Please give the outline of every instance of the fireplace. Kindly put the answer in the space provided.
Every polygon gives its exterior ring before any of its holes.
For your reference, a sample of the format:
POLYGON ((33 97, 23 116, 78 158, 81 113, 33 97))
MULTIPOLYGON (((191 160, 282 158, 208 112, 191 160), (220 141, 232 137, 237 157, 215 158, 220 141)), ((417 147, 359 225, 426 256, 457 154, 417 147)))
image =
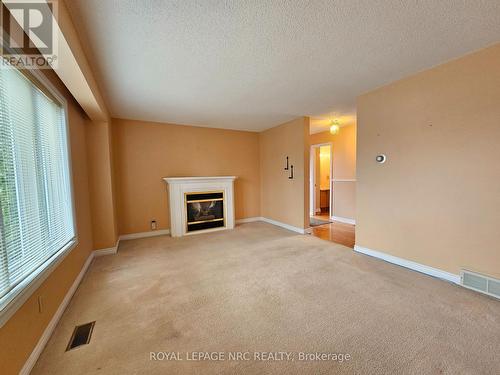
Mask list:
POLYGON ((164 180, 167 184, 168 198, 168 206, 170 217, 170 232, 171 236, 176 237, 230 229, 234 228, 235 221, 234 204, 234 185, 235 176, 215 176, 197 177, 165 177, 164 180))
POLYGON ((190 232, 215 228, 224 227, 225 225, 224 212, 224 191, 219 191, 217 192, 193 192, 185 193, 186 221, 186 232, 190 232))

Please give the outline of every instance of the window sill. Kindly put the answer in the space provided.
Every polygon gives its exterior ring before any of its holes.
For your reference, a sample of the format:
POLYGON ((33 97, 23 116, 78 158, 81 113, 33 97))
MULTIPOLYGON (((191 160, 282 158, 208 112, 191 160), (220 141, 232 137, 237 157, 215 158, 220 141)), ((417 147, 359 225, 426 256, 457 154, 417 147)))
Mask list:
POLYGON ((40 286, 69 253, 75 248, 78 243, 78 239, 75 238, 50 258, 34 272, 25 279, 0 300, 0 329, 5 324, 40 286))

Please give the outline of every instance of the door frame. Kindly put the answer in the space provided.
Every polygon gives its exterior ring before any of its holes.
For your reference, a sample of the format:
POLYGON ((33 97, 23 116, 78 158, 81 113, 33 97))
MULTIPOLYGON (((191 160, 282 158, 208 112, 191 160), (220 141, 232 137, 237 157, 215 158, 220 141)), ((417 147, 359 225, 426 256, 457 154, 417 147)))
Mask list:
POLYGON ((329 190, 329 220, 332 220, 333 215, 334 211, 334 203, 333 182, 333 142, 326 142, 324 143, 314 144, 310 146, 310 198, 310 213, 309 211, 310 216, 316 215, 316 209, 315 205, 316 199, 316 190, 314 185, 316 178, 316 166, 315 149, 319 148, 322 146, 330 146, 330 167, 329 190))

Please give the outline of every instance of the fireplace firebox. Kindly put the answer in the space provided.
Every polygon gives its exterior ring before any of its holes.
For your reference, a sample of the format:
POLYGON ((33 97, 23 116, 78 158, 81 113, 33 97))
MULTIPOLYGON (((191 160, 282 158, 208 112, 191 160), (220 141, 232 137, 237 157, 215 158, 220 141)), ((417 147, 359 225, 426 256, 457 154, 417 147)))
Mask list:
POLYGON ((185 193, 186 221, 186 232, 190 232, 215 228, 224 227, 225 225, 224 210, 224 191, 212 191, 210 192, 191 192, 185 193))
POLYGON ((177 237, 187 235, 195 235, 215 231, 233 229, 235 224, 234 197, 234 181, 237 176, 194 176, 190 177, 165 177, 164 180, 167 184, 170 225, 170 233, 172 237, 177 237))

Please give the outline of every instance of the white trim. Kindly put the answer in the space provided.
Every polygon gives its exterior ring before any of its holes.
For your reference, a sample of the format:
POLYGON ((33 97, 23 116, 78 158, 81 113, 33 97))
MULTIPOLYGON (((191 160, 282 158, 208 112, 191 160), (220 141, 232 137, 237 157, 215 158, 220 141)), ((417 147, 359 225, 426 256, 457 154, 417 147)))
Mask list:
MULTIPOLYGON (((44 331, 38 342, 19 373, 21 375, 29 375, 32 369, 36 363, 44 348, 54 331, 66 308, 88 269, 94 258, 101 255, 110 254, 110 249, 115 249, 118 245, 120 240, 132 239, 156 236, 167 234, 170 233, 168 229, 122 235, 119 239, 116 246, 112 248, 96 250, 90 253, 79 274, 74 281, 54 315, 44 331)), ((288 229, 295 232, 304 233, 306 230, 291 226, 271 219, 260 217, 251 217, 253 218, 240 219, 242 223, 258 221, 262 221, 288 229)))
POLYGON ((112 248, 107 248, 95 250, 95 255, 96 257, 101 256, 113 254, 116 254, 117 252, 117 247, 110 247, 112 248))
POLYGON ((356 223, 355 219, 341 217, 335 216, 331 216, 331 220, 339 222, 348 224, 355 225, 356 223))
MULTIPOLYGON (((45 75, 35 69, 29 71, 32 76, 51 93, 63 110, 65 139, 65 149, 68 172, 71 206, 71 217, 74 237, 64 247, 60 249, 23 280, 15 287, 4 296, 0 300, 3 300, 0 306, 0 329, 5 324, 38 288, 42 283, 52 272, 71 250, 77 246, 79 241, 78 236, 78 230, 76 220, 76 211, 72 165, 71 141, 70 137, 69 118, 69 114, 67 100, 45 75)), ((14 67, 13 69, 19 70, 14 67)))
POLYGON ((32 273, 6 295, 2 298, 5 298, 12 294, 13 297, 7 303, 0 312, 0 329, 9 320, 26 301, 39 287, 62 261, 78 244, 76 240, 74 240, 60 250, 40 266, 36 271, 32 273))
POLYGON ((428 266, 408 260, 394 256, 381 252, 369 249, 361 246, 355 245, 354 247, 354 251, 377 258, 381 259, 390 263, 398 265, 419 272, 455 283, 460 285, 460 275, 453 274, 445 271, 428 266))
POLYGON ((170 229, 162 229, 160 230, 159 230, 143 232, 128 234, 120 235, 119 238, 120 241, 125 240, 137 239, 141 238, 152 237, 156 236, 167 235, 170 233, 170 229))
POLYGON ((267 223, 272 224, 276 226, 278 226, 288 230, 302 234, 306 234, 306 230, 302 228, 297 227, 271 219, 264 217, 262 217, 261 220, 267 223))
MULTIPOLYGON (((261 221, 281 227, 301 234, 305 234, 308 229, 304 229, 292 226, 278 221, 263 217, 251 217, 235 220, 236 224, 241 224, 253 222, 261 221)), ((143 238, 156 236, 167 235, 171 232, 167 228, 162 230, 158 230, 146 232, 135 233, 122 235, 119 237, 119 241, 143 238)), ((109 249, 96 250, 100 252, 103 250, 107 250, 109 249)))
POLYGON ((249 223, 252 222, 261 221, 264 219, 261 217, 248 217, 250 218, 236 219, 235 222, 237 224, 249 223))
POLYGON ((93 251, 87 259, 78 275, 70 288, 50 321, 32 352, 19 373, 21 375, 28 375, 31 371, 51 336, 70 301, 94 258, 95 254, 93 251))
POLYGON ((308 228, 304 229, 297 227, 271 219, 264 217, 251 217, 249 218, 240 219, 236 220, 237 225, 238 224, 260 221, 264 222, 295 232, 302 234, 304 234, 309 233, 312 229, 313 228, 308 228))
POLYGON ((113 254, 116 254, 117 252, 120 240, 121 239, 118 239, 114 247, 99 249, 93 251, 95 257, 100 256, 101 256, 113 254))
POLYGON ((171 184, 179 184, 209 180, 228 180, 233 181, 238 177, 234 176, 194 176, 190 177, 166 177, 162 179, 171 184))
POLYGON ((324 146, 330 147, 330 168, 329 191, 329 216, 333 215, 334 205, 334 197, 333 184, 331 176, 333 176, 333 160, 334 156, 333 151, 333 142, 326 142, 322 143, 310 145, 310 152, 309 173, 310 177, 309 188, 310 216, 314 216, 314 213, 321 212, 321 208, 317 209, 316 204, 317 197, 316 196, 316 186, 315 188, 316 180, 316 159, 314 149, 324 146))

